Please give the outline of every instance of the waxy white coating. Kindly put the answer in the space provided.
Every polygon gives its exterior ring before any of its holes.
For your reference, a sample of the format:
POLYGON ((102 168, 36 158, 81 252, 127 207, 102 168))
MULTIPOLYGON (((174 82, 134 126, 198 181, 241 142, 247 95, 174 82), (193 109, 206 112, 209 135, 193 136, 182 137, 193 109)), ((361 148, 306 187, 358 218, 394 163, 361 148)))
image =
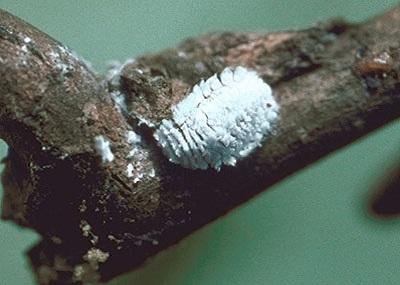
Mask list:
POLYGON ((107 140, 101 135, 95 137, 95 148, 98 153, 102 159, 103 164, 104 163, 111 162, 114 160, 114 155, 111 150, 110 146, 110 142, 107 140))
POLYGON ((273 124, 277 120, 279 107, 272 94, 271 88, 254 72, 242 67, 235 68, 225 68, 219 76, 215 75, 204 81, 194 86, 190 94, 172 108, 172 118, 164 119, 153 135, 170 161, 186 168, 195 169, 206 169, 210 167, 219 170, 223 164, 233 166, 241 159, 249 155, 271 133, 273 124))

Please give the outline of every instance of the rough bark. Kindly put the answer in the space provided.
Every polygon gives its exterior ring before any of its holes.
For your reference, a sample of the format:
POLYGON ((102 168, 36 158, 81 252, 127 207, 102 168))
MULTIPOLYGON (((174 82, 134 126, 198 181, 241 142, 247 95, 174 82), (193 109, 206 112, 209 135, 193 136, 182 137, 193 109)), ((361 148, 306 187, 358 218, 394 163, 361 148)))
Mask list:
POLYGON ((62 45, 36 29, 4 11, 0 13, 0 135, 10 147, 3 176, 4 192, 2 217, 35 230, 42 235, 42 241, 28 253, 39 284, 78 284, 82 282, 105 281, 140 265, 148 257, 175 243, 202 226, 214 220, 288 175, 325 155, 400 116, 400 8, 396 8, 384 15, 359 25, 350 25, 341 21, 331 21, 306 30, 271 33, 219 33, 188 40, 175 48, 139 58, 124 65, 118 77, 96 76, 83 62, 62 45), (279 120, 272 134, 259 149, 233 167, 223 167, 221 171, 184 169, 168 162, 152 138, 152 125, 169 116, 170 107, 184 97, 192 85, 227 66, 239 65, 254 69, 270 84, 281 107, 279 120), (95 147, 95 138, 101 135, 109 140, 116 159, 104 164, 95 147), (133 158, 128 157, 133 145, 125 138, 128 131, 134 131, 142 136, 133 158), (127 99, 127 110, 122 112, 111 97, 121 91, 127 99), (136 179, 126 176, 127 163, 137 166, 132 174, 136 179))

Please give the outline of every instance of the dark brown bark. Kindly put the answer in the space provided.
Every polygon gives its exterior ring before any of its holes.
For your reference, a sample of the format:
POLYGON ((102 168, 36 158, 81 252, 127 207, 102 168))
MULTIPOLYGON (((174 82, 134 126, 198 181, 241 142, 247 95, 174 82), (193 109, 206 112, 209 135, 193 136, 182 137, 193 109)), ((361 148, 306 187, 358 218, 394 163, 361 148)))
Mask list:
POLYGON ((290 174, 321 157, 400 116, 400 43, 400 8, 396 8, 386 14, 361 25, 349 25, 340 21, 332 21, 306 30, 265 34, 247 33, 219 33, 188 40, 176 48, 153 55, 144 56, 124 66, 118 84, 109 79, 94 75, 82 62, 60 44, 29 25, 5 12, 0 12, 0 135, 10 147, 3 176, 4 196, 2 217, 38 231, 44 239, 29 253, 39 284, 68 284, 97 280, 108 280, 141 264, 148 257, 164 249, 290 174), (238 65, 254 69, 270 84, 281 107, 280 116, 274 132, 257 151, 234 167, 223 167, 220 172, 183 169, 169 163, 153 140, 151 127, 141 124, 143 120, 155 124, 169 115, 170 106, 182 99, 193 84, 228 66, 238 65), (94 139, 101 134, 110 141, 115 160, 104 164, 95 149, 94 139), (144 138, 132 160, 127 157, 131 147, 124 136, 131 129, 144 138), (111 98, 111 91, 122 91, 126 96, 129 115, 118 111, 111 98), (153 171, 156 175, 145 175, 138 182, 125 174, 128 162, 141 164, 134 176, 153 171))

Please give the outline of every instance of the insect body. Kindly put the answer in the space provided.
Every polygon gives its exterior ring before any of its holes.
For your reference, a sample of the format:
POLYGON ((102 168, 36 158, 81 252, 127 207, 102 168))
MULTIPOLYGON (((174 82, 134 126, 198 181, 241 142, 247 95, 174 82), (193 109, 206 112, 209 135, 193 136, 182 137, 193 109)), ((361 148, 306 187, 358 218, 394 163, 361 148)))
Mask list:
POLYGON ((219 76, 215 75, 204 81, 194 86, 190 94, 172 108, 172 118, 164 119, 153 135, 171 162, 176 163, 186 168, 197 169, 206 169, 210 167, 219 170, 223 164, 234 166, 238 160, 247 156, 255 149, 272 130, 272 126, 278 116, 279 107, 274 98, 270 87, 254 72, 241 67, 234 68, 225 68, 219 76))

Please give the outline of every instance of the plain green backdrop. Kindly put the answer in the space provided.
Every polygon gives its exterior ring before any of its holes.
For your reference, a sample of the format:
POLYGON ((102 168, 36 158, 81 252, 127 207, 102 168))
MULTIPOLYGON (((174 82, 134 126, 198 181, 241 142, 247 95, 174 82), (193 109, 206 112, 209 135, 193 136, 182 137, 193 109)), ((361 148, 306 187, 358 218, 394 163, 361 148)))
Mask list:
MULTIPOLYGON (((400 123, 396 122, 341 150, 283 181, 236 210, 187 238, 178 245, 149 260, 143 268, 111 281, 109 285, 162 284, 188 285, 193 284, 374 284, 400 284, 400 222, 377 220, 367 213, 367 199, 382 177, 400 157, 400 123)), ((398 1, 354 1, 348 0, 312 1, 281 1, 265 0, 251 1, 213 0, 193 1, 56 1, 0 0, 0 7, 7 10, 29 22, 74 49, 100 70, 105 70, 105 61, 114 59, 122 61, 130 57, 175 45, 184 38, 215 30, 267 31, 292 28, 300 28, 331 17, 342 16, 353 21, 361 21, 394 5, 398 1)), ((0 285, 30 285, 34 283, 23 252, 39 238, 32 231, 19 229, 12 224, 0 221, 0 285)), ((2 157, 6 153, 6 147, 3 143, 0 149, 2 157)))

